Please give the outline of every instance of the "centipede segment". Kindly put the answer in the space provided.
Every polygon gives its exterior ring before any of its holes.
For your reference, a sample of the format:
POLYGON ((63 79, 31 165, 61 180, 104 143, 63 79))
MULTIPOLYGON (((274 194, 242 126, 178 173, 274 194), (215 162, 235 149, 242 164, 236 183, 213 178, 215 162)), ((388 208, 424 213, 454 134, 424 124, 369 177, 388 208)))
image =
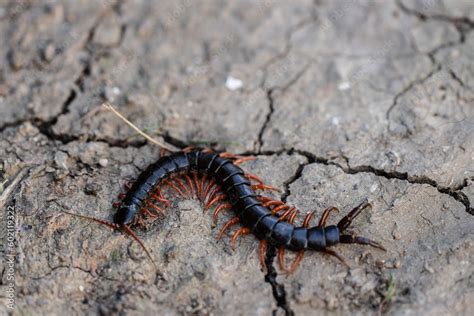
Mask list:
POLYGON ((129 228, 132 224, 144 225, 148 222, 166 214, 166 208, 171 205, 171 200, 166 197, 165 190, 172 191, 183 197, 196 197, 201 201, 204 212, 211 208, 215 208, 212 214, 214 225, 218 223, 220 214, 225 211, 232 211, 235 215, 221 227, 216 237, 222 239, 234 226, 241 225, 230 236, 231 246, 235 249, 239 238, 253 233, 260 241, 259 258, 262 265, 265 269, 265 253, 269 244, 278 249, 278 262, 281 270, 288 273, 294 272, 302 260, 306 250, 320 251, 334 256, 345 264, 345 259, 330 247, 340 243, 364 244, 384 250, 382 245, 365 237, 343 233, 361 212, 371 206, 366 199, 335 225, 325 226, 330 214, 339 210, 334 207, 328 208, 323 213, 317 226, 309 226, 315 212, 308 212, 300 227, 294 224, 300 211, 281 201, 257 194, 256 191, 272 190, 277 192, 277 189, 267 185, 256 175, 245 173, 238 165, 244 162, 255 158, 227 153, 214 153, 208 150, 204 151, 188 149, 162 157, 150 166, 135 180, 127 185, 128 190, 115 205, 118 209, 111 224, 97 219, 91 219, 115 229, 120 229, 139 242, 151 259, 151 256, 142 243, 129 228), (286 249, 296 251, 296 257, 287 269, 284 254, 286 249))

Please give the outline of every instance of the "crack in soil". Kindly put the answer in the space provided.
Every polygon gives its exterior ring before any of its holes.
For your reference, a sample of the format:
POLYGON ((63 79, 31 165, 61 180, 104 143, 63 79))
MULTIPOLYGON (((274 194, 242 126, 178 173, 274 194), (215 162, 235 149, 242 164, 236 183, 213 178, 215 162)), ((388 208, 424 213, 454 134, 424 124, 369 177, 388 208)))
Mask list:
POLYGON ((258 141, 257 139, 258 151, 259 149, 260 151, 263 146, 263 135, 270 121, 274 111, 274 107, 273 102, 274 102, 272 94, 274 90, 270 88, 267 92, 266 96, 268 101, 269 106, 269 110, 267 114, 264 122, 258 134, 258 141))
MULTIPOLYGON (((291 316, 295 314, 291 309, 287 300, 287 294, 284 285, 277 282, 277 272, 274 266, 274 260, 276 256, 276 249, 273 245, 268 245, 266 253, 265 264, 267 268, 267 272, 265 276, 265 282, 269 283, 272 288, 272 292, 276 302, 277 306, 283 310, 287 316, 291 316)), ((277 310, 274 310, 272 315, 276 315, 277 310)))
MULTIPOLYGON (((417 176, 408 174, 407 172, 393 171, 388 171, 376 168, 369 165, 362 165, 353 167, 349 166, 346 167, 338 163, 327 158, 317 156, 309 152, 299 150, 295 150, 295 152, 308 158, 309 164, 314 163, 326 165, 332 165, 337 167, 345 173, 349 174, 368 173, 388 179, 394 179, 403 180, 413 184, 424 184, 429 185, 438 190, 440 193, 448 195, 464 205, 467 213, 474 216, 474 210, 470 203, 469 198, 464 193, 460 191, 469 185, 468 179, 464 179, 463 183, 455 187, 445 187, 440 185, 434 180, 426 176, 422 175, 417 176)), ((345 161, 348 161, 347 157, 345 161)))
MULTIPOLYGON (((295 33, 304 27, 316 21, 316 17, 314 11, 309 19, 305 19, 301 21, 288 30, 285 35, 285 46, 282 52, 277 54, 268 61, 263 67, 264 75, 260 84, 260 88, 264 88, 268 75, 268 68, 273 64, 288 57, 292 49, 291 40, 294 33, 295 33)), ((263 135, 271 120, 271 118, 274 112, 274 99, 272 94, 275 90, 279 90, 284 93, 287 89, 297 82, 300 77, 304 74, 309 67, 304 67, 303 70, 296 74, 295 78, 294 78, 283 87, 274 87, 266 89, 266 95, 269 105, 269 109, 264 122, 258 134, 257 142, 256 146, 258 151, 260 152, 263 145, 263 135)))
POLYGON ((396 3, 400 10, 406 14, 409 15, 415 16, 422 21, 431 20, 435 20, 447 22, 453 24, 456 28, 460 35, 460 39, 459 43, 465 43, 465 38, 467 33, 474 29, 474 21, 466 17, 455 17, 447 15, 437 14, 429 15, 408 7, 400 0, 397 0, 396 3))
POLYGON ((389 131, 390 127, 390 119, 391 113, 393 110, 398 104, 398 102, 399 98, 406 94, 416 86, 424 83, 432 77, 432 76, 441 71, 442 68, 441 65, 438 65, 430 71, 427 75, 422 78, 415 80, 411 82, 404 88, 394 96, 393 101, 386 113, 386 118, 388 122, 387 128, 389 131))
POLYGON ((309 157, 304 156, 307 160, 306 162, 299 165, 294 175, 284 182, 284 190, 281 196, 281 201, 285 202, 286 204, 288 196, 291 194, 290 188, 290 185, 297 181, 302 175, 304 168, 311 163, 308 158, 309 157))

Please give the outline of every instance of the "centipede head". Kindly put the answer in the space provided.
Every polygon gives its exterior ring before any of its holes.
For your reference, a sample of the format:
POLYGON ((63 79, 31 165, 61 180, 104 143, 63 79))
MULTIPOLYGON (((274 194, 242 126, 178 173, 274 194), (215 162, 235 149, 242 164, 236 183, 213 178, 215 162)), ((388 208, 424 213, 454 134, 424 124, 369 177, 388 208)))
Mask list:
POLYGON ((132 222, 135 215, 136 213, 137 215, 138 210, 137 206, 134 204, 128 205, 122 204, 119 208, 114 216, 113 220, 115 224, 120 225, 130 225, 132 222))

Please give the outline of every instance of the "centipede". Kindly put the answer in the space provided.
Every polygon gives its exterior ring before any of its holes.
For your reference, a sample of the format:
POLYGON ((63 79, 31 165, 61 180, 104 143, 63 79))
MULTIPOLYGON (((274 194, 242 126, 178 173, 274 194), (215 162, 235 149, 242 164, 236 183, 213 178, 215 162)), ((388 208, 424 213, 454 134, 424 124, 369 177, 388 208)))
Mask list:
POLYGON ((265 184, 263 180, 255 175, 244 171, 239 165, 256 157, 241 156, 226 152, 217 152, 207 149, 187 149, 163 155, 155 162, 151 164, 133 181, 128 183, 126 193, 122 193, 118 202, 114 205, 117 209, 112 222, 92 217, 71 213, 66 213, 95 221, 132 237, 143 249, 152 262, 154 261, 149 251, 131 228, 164 215, 167 207, 171 205, 171 201, 163 192, 164 185, 182 197, 197 197, 201 202, 204 210, 213 209, 213 221, 217 225, 220 215, 225 211, 233 212, 233 217, 224 223, 217 236, 218 240, 227 234, 234 226, 238 226, 229 237, 232 248, 235 249, 239 237, 252 234, 260 241, 258 254, 262 268, 266 270, 265 259, 267 248, 270 244, 277 249, 277 257, 280 270, 289 274, 293 273, 300 264, 306 251, 317 251, 333 256, 347 266, 346 260, 332 247, 340 243, 368 245, 386 251, 380 243, 365 237, 346 232, 354 219, 364 210, 372 208, 366 198, 354 208, 335 225, 327 225, 327 221, 331 213, 339 212, 338 208, 330 207, 324 210, 318 224, 310 227, 315 211, 307 212, 301 225, 295 224, 295 220, 300 212, 297 208, 277 199, 262 195, 266 191, 278 189, 265 184), (289 266, 286 265, 285 256, 286 249, 297 253, 289 266))

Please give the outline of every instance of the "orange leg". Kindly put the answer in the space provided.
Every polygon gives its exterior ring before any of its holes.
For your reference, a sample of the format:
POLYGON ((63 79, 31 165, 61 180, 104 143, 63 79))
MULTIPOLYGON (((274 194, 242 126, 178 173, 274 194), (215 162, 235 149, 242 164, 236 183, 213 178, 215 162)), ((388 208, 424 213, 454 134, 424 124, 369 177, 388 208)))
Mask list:
POLYGON ((165 180, 162 182, 166 185, 167 185, 173 189, 183 197, 187 197, 186 196, 183 191, 171 182, 167 180, 165 180))
POLYGON ((291 217, 291 216, 296 209, 293 207, 291 207, 283 213, 279 218, 281 221, 285 221, 287 217, 291 217))
POLYGON ((207 176, 202 176, 200 179, 200 195, 199 197, 200 201, 204 201, 203 199, 203 195, 205 188, 205 187, 207 180, 207 176))
POLYGON ((196 188, 197 194, 198 199, 200 199, 201 195, 201 190, 199 185, 199 181, 198 174, 196 173, 193 174, 194 183, 196 188))
POLYGON ((263 203, 266 202, 272 201, 274 199, 265 196, 259 195, 255 198, 258 200, 263 203))
POLYGON ((314 216, 315 211, 312 211, 307 213, 303 222, 303 227, 308 227, 309 224, 311 220, 314 216))
POLYGON ((156 212, 160 214, 164 214, 163 208, 162 210, 161 208, 157 206, 153 203, 149 201, 146 201, 146 205, 153 208, 156 212))
POLYGON ((333 250, 326 248, 326 249, 322 251, 325 253, 331 255, 335 257, 342 263, 348 267, 350 267, 344 258, 340 254, 333 250))
POLYGON ((260 263, 264 271, 268 270, 267 269, 265 261, 266 255, 267 243, 265 239, 262 239, 260 242, 259 253, 259 257, 260 263))
POLYGON ((247 158, 247 156, 242 156, 238 155, 228 152, 223 152, 219 154, 219 157, 229 159, 238 159, 247 158))
POLYGON ((232 162, 236 165, 239 165, 244 162, 254 160, 256 159, 256 157, 248 156, 250 157, 246 157, 240 158, 232 162))
POLYGON ((175 181, 182 190, 186 195, 188 194, 188 190, 185 185, 179 178, 175 177, 173 180, 175 181))
POLYGON ((264 184, 264 181, 259 177, 257 175, 246 173, 244 176, 250 180, 254 180, 255 181, 259 184, 264 184))
POLYGON ((281 271, 287 272, 286 266, 285 265, 285 261, 284 257, 285 253, 285 248, 283 247, 279 247, 277 251, 277 257, 279 266, 281 271))
POLYGON ((299 250, 301 251, 298 251, 295 258, 292 263, 290 267, 287 271, 288 274, 292 274, 297 268, 300 264, 304 256, 304 250, 299 250))
POLYGON ((238 229, 233 235, 231 239, 231 246, 234 251, 236 247, 236 242, 239 237, 245 235, 250 234, 250 229, 246 227, 241 227, 243 228, 238 229))
POLYGON ((324 211, 321 217, 318 225, 319 227, 323 227, 325 226, 331 212, 336 211, 334 212, 339 212, 339 210, 335 207, 331 207, 324 210, 324 211))
POLYGON ((277 188, 270 186, 262 184, 257 184, 255 185, 251 185, 251 188, 254 190, 269 190, 279 192, 281 191, 277 188))
POLYGON ((212 200, 210 201, 206 204, 205 209, 208 209, 214 204, 225 199, 226 199, 226 195, 224 194, 222 194, 217 196, 212 200))
POLYGON ((188 153, 192 151, 193 149, 194 151, 195 146, 187 146, 189 147, 184 147, 186 148, 182 149, 183 152, 188 153))
POLYGON ((240 221, 238 217, 233 217, 235 218, 230 219, 222 228, 217 237, 217 240, 220 240, 226 231, 227 230, 231 227, 236 224, 240 221))
POLYGON ((285 210, 291 208, 287 205, 286 204, 278 206, 274 208, 273 208, 271 212, 272 214, 273 215, 274 215, 283 210, 285 210))
POLYGON ((200 151, 203 153, 213 153, 214 151, 210 148, 205 148, 200 151))
POLYGON ((276 200, 272 200, 270 201, 264 202, 263 205, 265 207, 277 206, 284 205, 285 203, 281 201, 276 200))
POLYGON ((216 225, 218 220, 218 216, 223 210, 227 209, 231 209, 232 207, 233 206, 229 203, 224 203, 226 204, 221 204, 220 206, 216 208, 213 214, 214 225, 216 225))
POLYGON ((163 197, 158 195, 154 193, 152 193, 151 192, 150 197, 157 201, 165 203, 168 207, 169 206, 171 205, 171 201, 163 198, 163 197))
POLYGON ((291 215, 290 216, 288 220, 289 223, 292 224, 293 224, 295 220, 297 215, 298 215, 299 211, 300 210, 295 209, 291 215))
POLYGON ((209 181, 208 181, 205 187, 203 192, 203 196, 202 201, 205 202, 208 198, 209 193, 211 188, 215 185, 215 178, 213 178, 209 181))
POLYGON ((191 193, 191 197, 194 197, 195 195, 194 191, 194 187, 192 183, 192 181, 188 174, 185 174, 185 178, 190 189, 191 193))
POLYGON ((212 190, 211 192, 210 190, 209 196, 207 200, 208 201, 213 200, 217 194, 220 190, 220 186, 218 185, 216 185, 212 190))
POLYGON ((141 211, 150 217, 154 218, 158 217, 158 215, 151 213, 148 209, 143 207, 142 209, 141 207, 141 211))

